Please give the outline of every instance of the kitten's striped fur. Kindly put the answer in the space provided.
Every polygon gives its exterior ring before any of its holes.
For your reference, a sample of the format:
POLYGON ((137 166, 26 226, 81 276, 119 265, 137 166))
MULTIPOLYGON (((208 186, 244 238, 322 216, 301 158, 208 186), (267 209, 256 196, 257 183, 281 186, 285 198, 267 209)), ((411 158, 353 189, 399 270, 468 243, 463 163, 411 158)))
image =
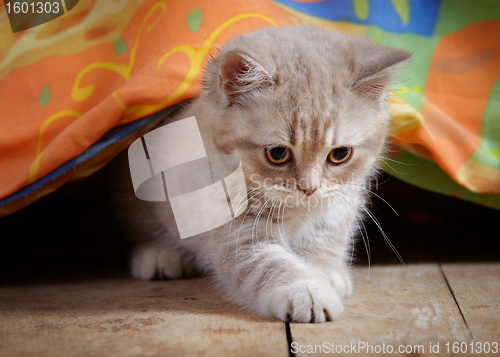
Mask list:
POLYGON ((233 154, 240 157, 247 181, 249 209, 230 224, 200 236, 179 240, 169 205, 140 201, 133 196, 127 200, 130 211, 129 217, 137 247, 132 258, 132 274, 139 279, 152 279, 157 273, 160 277, 179 278, 197 271, 213 275, 222 289, 241 305, 263 315, 300 322, 321 322, 337 318, 343 311, 342 299, 353 292, 348 267, 350 261, 354 234, 358 231, 366 196, 366 183, 374 174, 388 134, 390 118, 387 109, 388 86, 396 68, 410 58, 406 52, 376 45, 361 37, 349 37, 310 26, 263 29, 234 39, 224 46, 206 68, 203 88, 199 97, 172 120, 196 116, 208 152, 233 154), (265 160, 265 148, 286 146, 293 152, 293 159, 288 163, 276 166, 265 160), (353 147, 353 155, 345 164, 333 165, 326 160, 333 147, 353 147), (311 207, 313 197, 321 202, 321 206, 311 207), (294 203, 308 200, 310 204, 303 207, 294 203))

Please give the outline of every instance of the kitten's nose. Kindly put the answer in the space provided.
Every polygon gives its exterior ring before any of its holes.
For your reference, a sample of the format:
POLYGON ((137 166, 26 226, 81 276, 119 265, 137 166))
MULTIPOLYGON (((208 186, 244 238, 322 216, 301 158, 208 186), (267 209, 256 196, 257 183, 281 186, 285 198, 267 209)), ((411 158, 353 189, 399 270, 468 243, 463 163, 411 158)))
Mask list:
POLYGON ((299 186, 297 186, 299 190, 303 191, 307 196, 309 196, 313 194, 317 189, 318 188, 313 188, 303 189, 299 186))

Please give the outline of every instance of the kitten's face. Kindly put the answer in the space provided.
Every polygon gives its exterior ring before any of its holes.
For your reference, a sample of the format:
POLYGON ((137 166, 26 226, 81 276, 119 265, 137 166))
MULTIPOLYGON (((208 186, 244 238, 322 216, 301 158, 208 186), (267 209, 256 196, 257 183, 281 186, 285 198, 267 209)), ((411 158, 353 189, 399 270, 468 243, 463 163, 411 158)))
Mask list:
MULTIPOLYGON (((238 140, 233 141, 234 153, 242 159, 248 190, 258 189, 254 193, 261 192, 268 198, 286 203, 288 207, 306 204, 327 204, 328 199, 347 194, 342 188, 354 185, 364 185, 366 177, 374 173, 374 163, 381 151, 387 134, 388 122, 386 117, 376 112, 377 108, 371 103, 355 105, 352 101, 336 102, 326 95, 316 97, 315 100, 301 100, 290 102, 289 97, 281 93, 276 93, 276 100, 253 110, 237 109, 235 115, 245 129, 241 133, 238 140)), ((301 93, 306 99, 312 93, 301 93)))
POLYGON ((209 117, 213 142, 217 151, 236 154, 242 161, 250 197, 261 198, 265 201, 283 203, 288 207, 304 205, 308 201, 323 205, 333 198, 347 195, 345 188, 365 184, 366 179, 375 172, 375 163, 382 151, 389 125, 386 101, 391 72, 386 69, 408 58, 407 53, 381 48, 361 38, 349 38, 311 27, 262 30, 227 45, 216 60, 208 68, 202 100, 207 108, 205 115, 209 117), (393 55, 394 59, 387 61, 388 55, 393 55), (365 63, 367 58, 375 63, 365 63))

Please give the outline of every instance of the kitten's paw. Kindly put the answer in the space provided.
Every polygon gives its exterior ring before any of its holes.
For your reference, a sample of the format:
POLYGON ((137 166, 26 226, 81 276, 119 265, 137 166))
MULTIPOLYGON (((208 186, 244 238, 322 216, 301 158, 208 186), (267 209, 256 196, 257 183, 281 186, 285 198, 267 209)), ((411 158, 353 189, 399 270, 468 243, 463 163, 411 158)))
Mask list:
POLYGON ((351 295, 353 291, 350 275, 346 272, 334 270, 329 272, 329 276, 332 286, 336 289, 339 294, 340 298, 345 298, 351 295))
POLYGON ((326 281, 319 279, 306 280, 298 281, 284 288, 280 288, 272 302, 274 309, 274 315, 285 321, 304 322, 321 322, 330 321, 338 318, 342 313, 344 309, 341 299, 336 289, 326 281))
POLYGON ((172 248, 168 248, 152 246, 139 246, 134 250, 131 261, 131 270, 133 278, 144 280, 150 280, 155 278, 162 279, 176 279, 194 275, 196 271, 193 261, 180 252, 172 248))

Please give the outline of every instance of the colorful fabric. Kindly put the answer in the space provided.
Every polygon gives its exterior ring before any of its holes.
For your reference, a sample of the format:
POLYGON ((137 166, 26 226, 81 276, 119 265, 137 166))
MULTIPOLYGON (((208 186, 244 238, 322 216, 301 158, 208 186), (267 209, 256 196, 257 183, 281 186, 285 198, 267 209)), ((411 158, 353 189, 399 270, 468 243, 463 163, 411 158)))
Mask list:
POLYGON ((311 21, 335 30, 368 36, 375 42, 413 52, 412 62, 400 77, 402 81, 393 88, 396 94, 390 98, 390 109, 393 120, 392 132, 394 141, 400 150, 393 151, 386 161, 386 171, 407 182, 428 189, 479 203, 491 207, 500 208, 500 9, 498 1, 492 0, 465 1, 457 0, 358 0, 346 1, 276 0, 281 4, 294 11, 303 21, 311 21))
POLYGON ((200 88, 200 74, 206 57, 233 36, 267 26, 287 23, 292 25, 285 12, 265 0, 253 1, 219 1, 219 6, 205 1, 191 1, 81 0, 71 11, 45 24, 13 34, 3 4, 0 5, 0 200, 45 176, 69 160, 82 153, 113 127, 147 116, 187 98, 196 96, 200 88))
POLYGON ((207 56, 232 36, 266 26, 281 24, 312 23, 346 33, 365 35, 380 43, 414 52, 412 61, 390 101, 394 140, 400 149, 387 158, 387 170, 397 177, 416 185, 500 209, 500 35, 500 9, 495 0, 470 2, 451 0, 393 1, 377 0, 272 1, 267 0, 249 1, 238 0, 190 1, 80 0, 72 10, 45 24, 12 34, 4 5, 0 2, 0 204, 17 192, 18 197, 24 187, 35 184, 83 153, 93 152, 90 148, 112 128, 144 117, 198 94, 201 69, 207 56))

